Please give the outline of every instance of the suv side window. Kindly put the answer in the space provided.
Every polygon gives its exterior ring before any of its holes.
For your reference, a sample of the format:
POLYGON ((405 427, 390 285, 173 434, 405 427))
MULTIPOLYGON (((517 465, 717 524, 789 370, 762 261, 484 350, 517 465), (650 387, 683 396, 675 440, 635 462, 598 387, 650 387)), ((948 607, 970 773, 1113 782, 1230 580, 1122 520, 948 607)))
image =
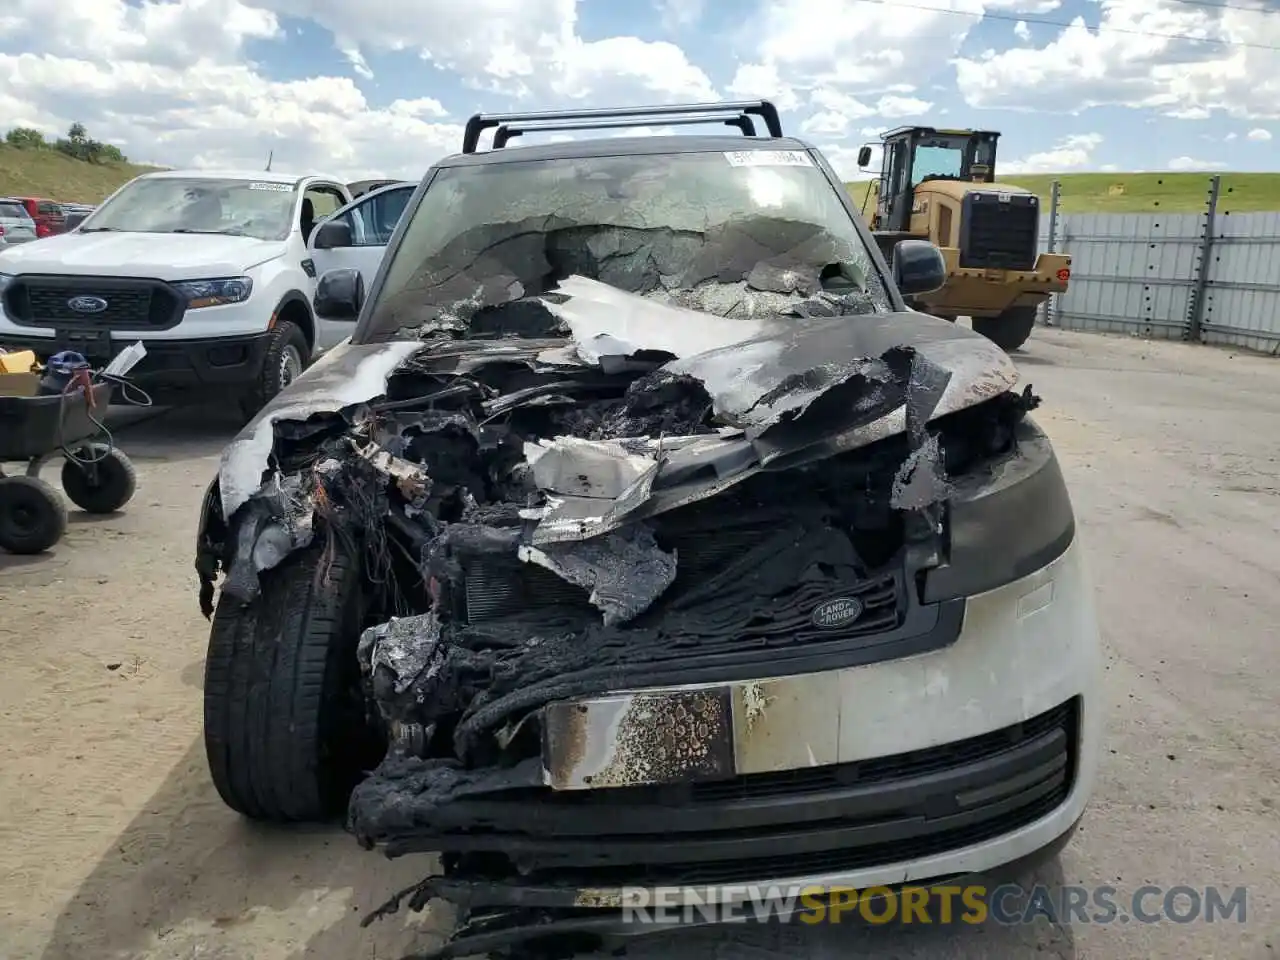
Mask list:
POLYGON ((352 245, 356 247, 386 246, 416 186, 410 185, 375 196, 367 196, 361 199, 338 218, 347 224, 351 231, 352 245))
POLYGON ((63 215, 63 211, 57 204, 47 201, 41 201, 37 207, 37 214, 41 216, 47 216, 58 217, 63 215))
POLYGON ((356 246, 384 246, 388 244, 398 222, 414 190, 414 185, 387 191, 363 200, 349 211, 346 216, 352 228, 353 241, 356 246))

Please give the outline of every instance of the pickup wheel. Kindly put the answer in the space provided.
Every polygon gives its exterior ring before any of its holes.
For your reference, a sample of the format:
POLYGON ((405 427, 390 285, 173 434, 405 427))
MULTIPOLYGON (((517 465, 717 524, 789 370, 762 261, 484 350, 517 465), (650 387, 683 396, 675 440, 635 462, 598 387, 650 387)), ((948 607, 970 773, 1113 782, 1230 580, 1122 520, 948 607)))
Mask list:
POLYGON ((1010 308, 997 317, 973 318, 972 325, 974 331, 986 337, 1006 351, 1012 351, 1019 348, 1026 342, 1033 330, 1038 307, 1034 306, 1010 308))
POLYGON ((272 329, 257 384, 241 401, 242 413, 251 418, 304 371, 310 362, 310 351, 305 334, 297 325, 288 320, 278 320, 272 329))
POLYGON ((207 653, 204 692, 204 738, 208 764, 217 792, 228 806, 250 819, 273 822, 321 822, 343 814, 352 789, 385 753, 385 740, 368 718, 357 657, 364 581, 358 561, 344 550, 313 547, 290 556, 281 566, 261 573, 261 594, 247 606, 223 594, 215 610, 207 653))

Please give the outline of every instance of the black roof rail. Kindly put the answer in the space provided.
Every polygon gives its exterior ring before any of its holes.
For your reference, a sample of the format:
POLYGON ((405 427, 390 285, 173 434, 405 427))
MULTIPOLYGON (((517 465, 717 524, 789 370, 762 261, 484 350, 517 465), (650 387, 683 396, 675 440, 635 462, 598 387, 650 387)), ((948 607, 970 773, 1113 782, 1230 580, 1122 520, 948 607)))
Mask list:
MULTIPOLYGON (((525 124, 503 123, 494 133, 493 150, 504 148, 509 141, 526 133, 561 132, 576 130, 628 128, 646 126, 654 122, 652 118, 637 117, 603 122, 584 121, 525 124)), ((747 137, 756 137, 755 125, 749 116, 744 113, 734 117, 726 118, 718 116, 663 118, 660 123, 665 126, 683 126, 718 123, 737 128, 747 137)))
POLYGON ((646 118, 650 119, 678 117, 694 114, 724 114, 729 113, 759 116, 764 122, 770 136, 780 138, 783 134, 778 110, 769 100, 710 103, 657 105, 631 108, 600 108, 573 110, 493 114, 475 114, 467 122, 464 134, 462 152, 466 154, 475 153, 478 147, 480 136, 485 130, 494 129, 502 125, 573 121, 612 121, 630 118, 646 118))

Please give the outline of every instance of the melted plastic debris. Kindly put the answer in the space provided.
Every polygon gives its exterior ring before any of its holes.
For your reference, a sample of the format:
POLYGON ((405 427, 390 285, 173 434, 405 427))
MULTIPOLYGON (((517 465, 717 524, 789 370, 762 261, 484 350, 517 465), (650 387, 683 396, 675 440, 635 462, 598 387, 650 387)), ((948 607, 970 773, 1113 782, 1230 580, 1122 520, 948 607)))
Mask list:
POLYGON ((389 670, 394 677, 394 689, 397 694, 402 694, 414 685, 430 679, 433 673, 439 670, 442 660, 439 647, 441 624, 435 609, 424 614, 401 618, 393 618, 387 622, 364 630, 359 640, 357 655, 368 673, 372 674, 380 667, 389 670))
POLYGON ((894 478, 891 503, 895 509, 906 511, 922 509, 945 500, 950 494, 950 486, 946 479, 942 463, 942 456, 938 435, 928 435, 920 446, 912 450, 894 478))
POLYGON ((613 626, 628 622, 650 607, 675 580, 677 557, 659 548, 650 528, 638 524, 617 532, 571 545, 522 546, 519 551, 519 559, 547 568, 570 583, 590 591, 589 601, 604 612, 604 626, 613 626))

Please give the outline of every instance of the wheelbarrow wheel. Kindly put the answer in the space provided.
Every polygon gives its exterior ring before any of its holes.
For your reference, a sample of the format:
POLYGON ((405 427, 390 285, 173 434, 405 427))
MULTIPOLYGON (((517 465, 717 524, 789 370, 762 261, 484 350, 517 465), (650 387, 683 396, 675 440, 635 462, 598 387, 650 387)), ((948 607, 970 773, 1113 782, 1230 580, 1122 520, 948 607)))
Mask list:
POLYGON ((44 552, 58 543, 66 532, 68 512, 56 488, 36 477, 17 476, 12 477, 0 477, 0 548, 14 554, 31 555, 44 552))
POLYGON ((136 470, 127 456, 117 449, 101 443, 96 443, 77 451, 77 456, 94 463, 85 465, 69 460, 64 463, 61 473, 62 486, 68 497, 76 505, 89 514, 108 514, 118 511, 131 500, 136 490, 136 470))

